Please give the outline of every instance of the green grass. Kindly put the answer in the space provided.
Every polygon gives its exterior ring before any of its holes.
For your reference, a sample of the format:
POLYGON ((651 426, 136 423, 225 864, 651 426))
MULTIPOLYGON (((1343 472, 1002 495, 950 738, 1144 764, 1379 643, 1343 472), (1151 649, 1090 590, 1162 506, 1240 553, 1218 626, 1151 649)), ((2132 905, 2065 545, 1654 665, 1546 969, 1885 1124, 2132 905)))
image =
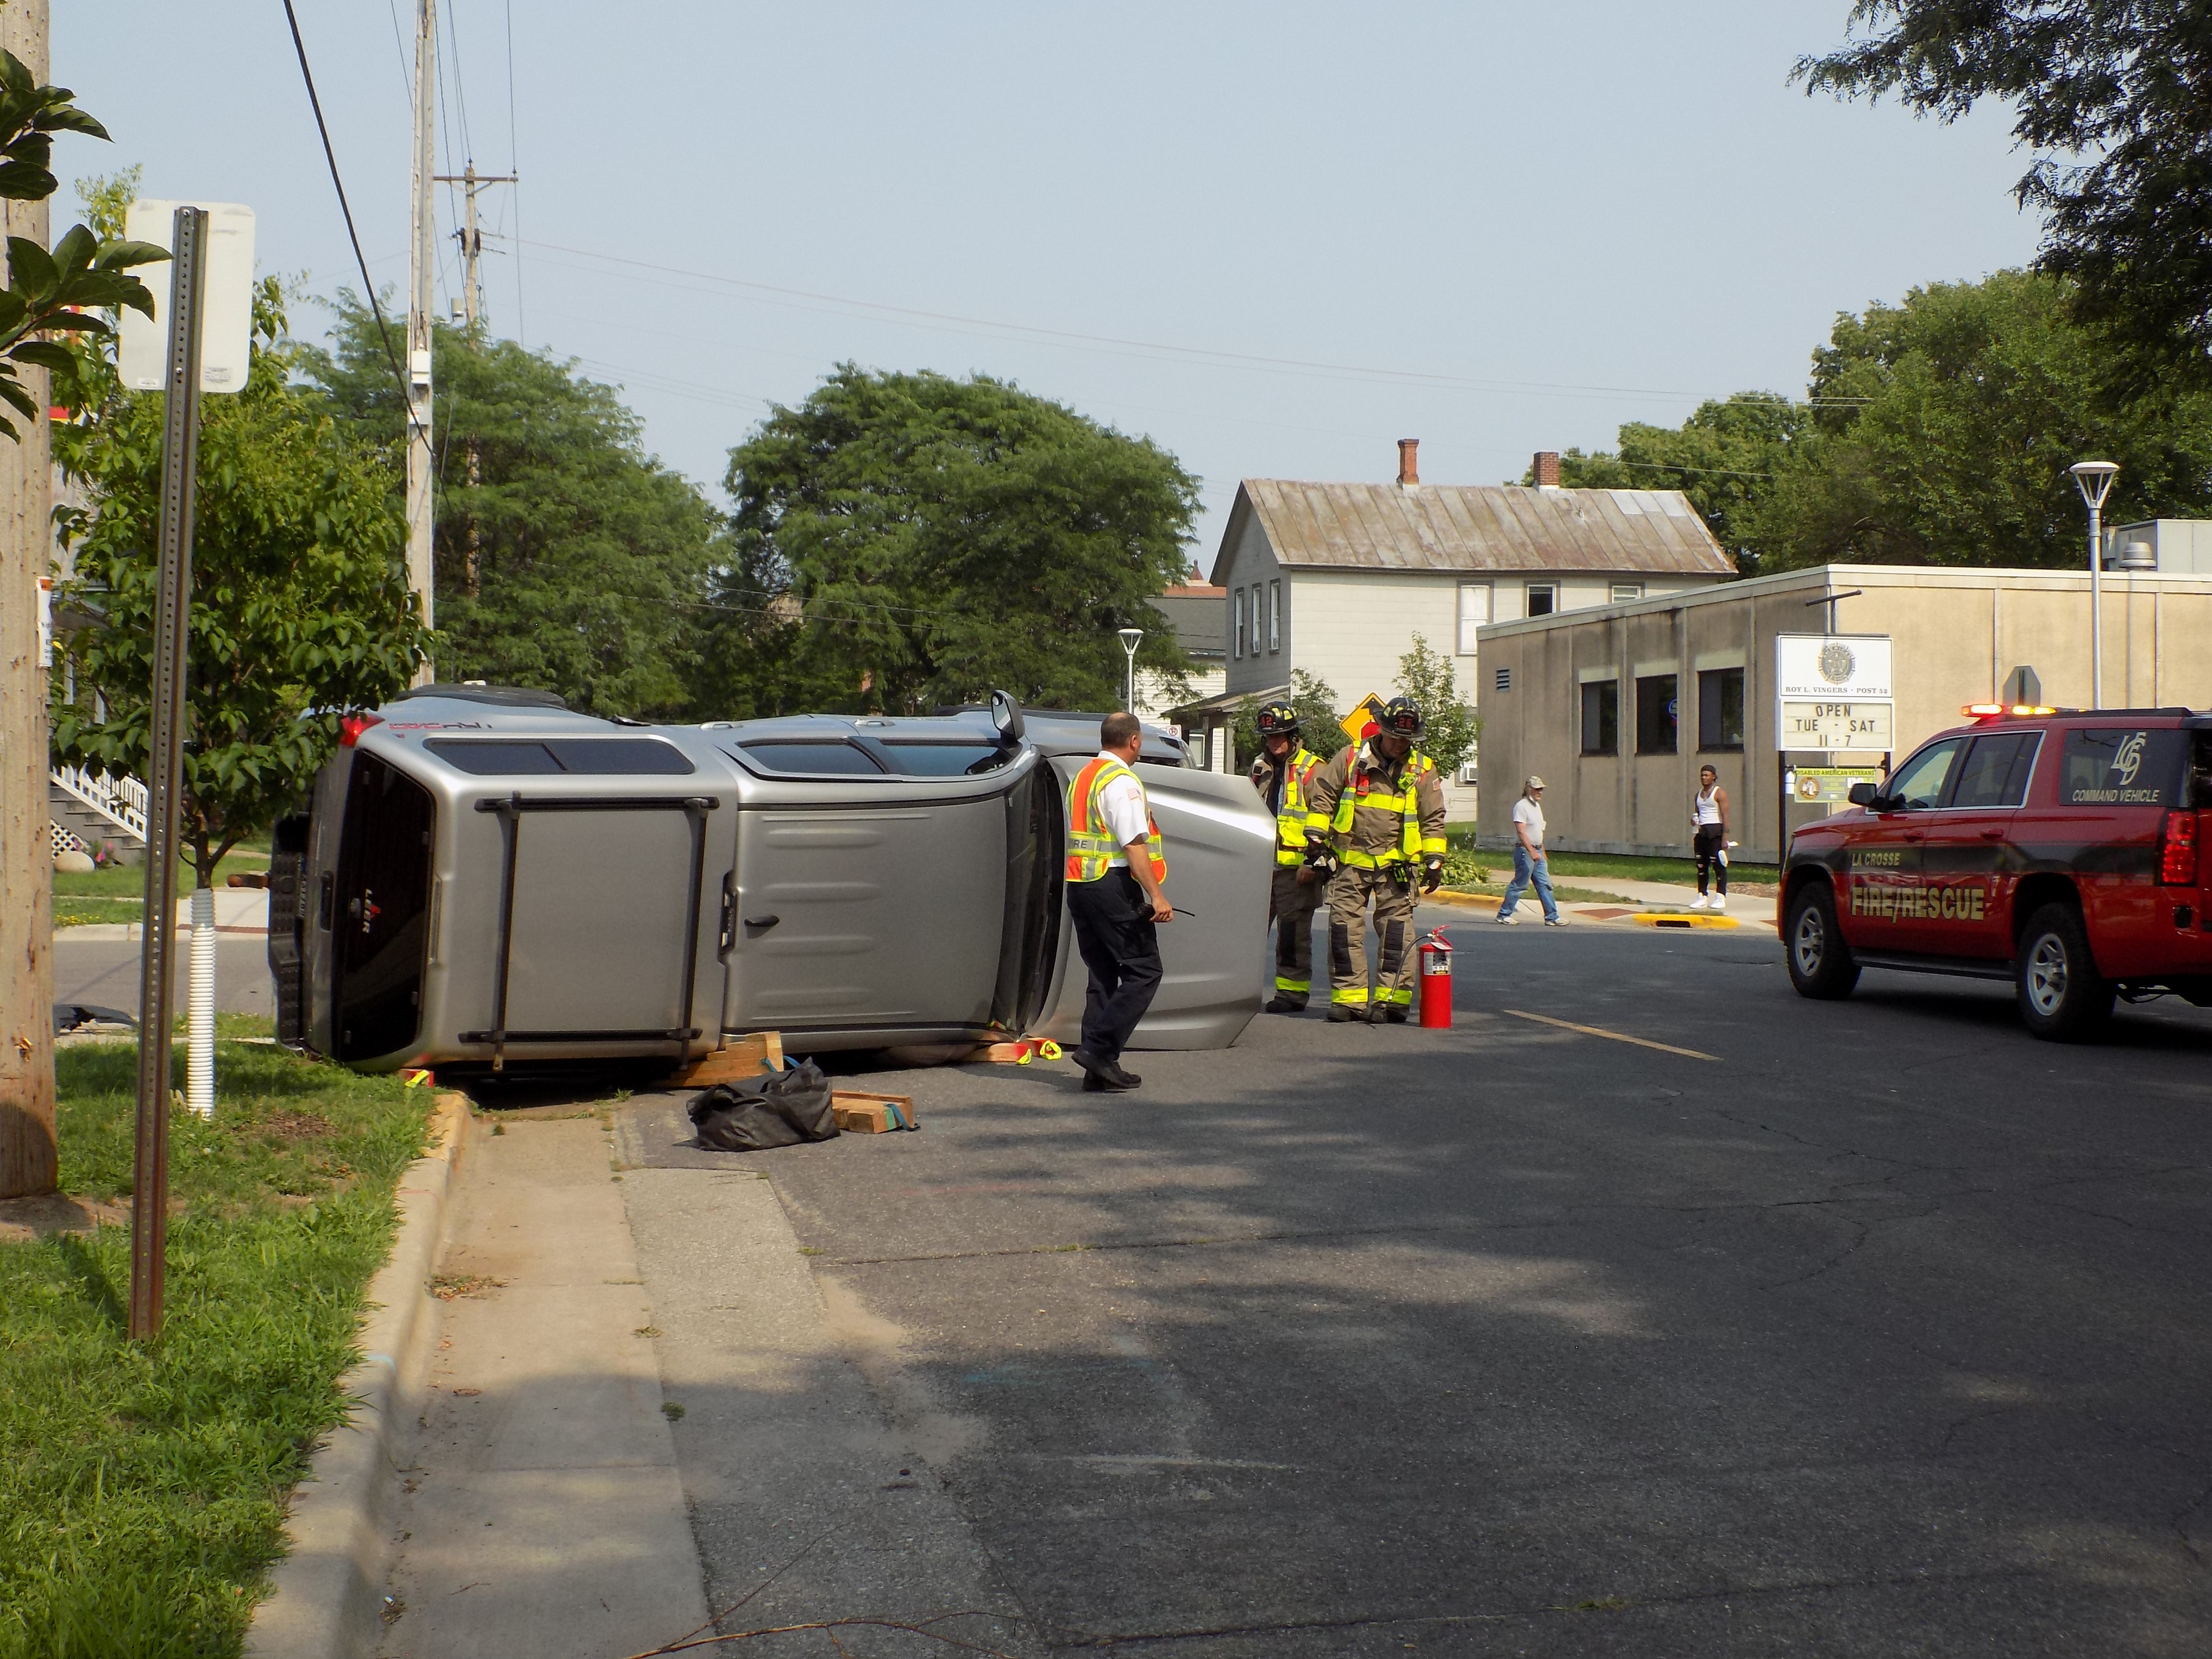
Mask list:
MULTIPOLYGON (((1547 857, 1554 880, 1576 877, 1652 881, 1694 886, 1697 869, 1693 860, 1626 855, 1578 854, 1554 850, 1547 857)), ((1729 870, 1731 884, 1778 884, 1780 872, 1772 866, 1732 862, 1729 870)), ((1454 849, 1474 849, 1474 826, 1464 823, 1447 825, 1446 836, 1454 849)), ((1475 856, 1485 864, 1493 862, 1505 873, 1492 879, 1509 879, 1512 856, 1509 848, 1483 848, 1475 856)))
MULTIPOLYGON (((53 872, 52 889, 55 897, 125 899, 143 902, 146 876, 145 866, 142 864, 132 866, 111 866, 80 874, 53 872)), ((269 855, 262 850, 240 848, 229 852, 217 865, 216 885, 220 888, 230 874, 262 872, 268 867, 269 855)), ((195 877, 189 864, 179 866, 177 890, 180 898, 188 896, 195 877)))
MULTIPOLYGON (((219 1043, 216 1121, 173 1114, 167 1324, 159 1342, 142 1347, 125 1340, 130 1237, 126 1227, 0 1247, 0 1655, 9 1659, 74 1659, 97 1655, 220 1656, 238 1653, 266 1570, 279 1553, 283 1505, 314 1443, 343 1417, 336 1384, 352 1362, 363 1288, 390 1249, 396 1179, 422 1148, 429 1100, 390 1079, 361 1078, 267 1047, 219 1043)), ((119 1199, 131 1187, 135 1044, 72 1045, 57 1054, 63 1189, 84 1199, 119 1199)), ((254 1022, 226 1018, 220 1029, 234 1035, 254 1022)))

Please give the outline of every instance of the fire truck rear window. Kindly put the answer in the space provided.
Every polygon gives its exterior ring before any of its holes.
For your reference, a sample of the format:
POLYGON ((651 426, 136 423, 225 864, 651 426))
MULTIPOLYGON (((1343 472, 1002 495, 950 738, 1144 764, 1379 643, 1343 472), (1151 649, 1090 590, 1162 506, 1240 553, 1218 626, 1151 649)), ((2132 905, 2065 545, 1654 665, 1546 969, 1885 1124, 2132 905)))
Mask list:
POLYGON ((2065 734, 2058 799, 2062 805, 2117 805, 2171 806, 2178 805, 2188 734, 2178 729, 2124 727, 2069 729, 2065 734))

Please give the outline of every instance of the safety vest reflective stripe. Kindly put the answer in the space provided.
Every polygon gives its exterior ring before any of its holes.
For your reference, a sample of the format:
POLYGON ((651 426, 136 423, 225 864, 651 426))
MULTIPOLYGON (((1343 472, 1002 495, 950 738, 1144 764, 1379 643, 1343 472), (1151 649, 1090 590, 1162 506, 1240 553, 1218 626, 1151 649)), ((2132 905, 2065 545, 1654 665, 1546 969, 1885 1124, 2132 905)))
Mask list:
POLYGON ((1306 810, 1304 792, 1312 770, 1321 763, 1319 757, 1300 748, 1285 763, 1287 769, 1278 819, 1278 865, 1295 866, 1302 862, 1306 849, 1309 829, 1316 816, 1306 810))
POLYGON ((1418 800, 1418 781, 1435 769, 1425 756, 1410 755, 1401 775, 1400 793, 1389 793, 1381 787, 1370 787, 1368 775, 1354 760, 1351 775, 1339 797, 1333 820, 1324 826, 1340 836, 1350 833, 1355 811, 1362 808, 1398 813, 1401 822, 1400 844, 1380 855, 1346 848, 1342 854, 1344 863, 1357 868, 1379 868, 1401 862, 1419 860, 1432 852, 1441 855, 1446 845, 1441 837, 1425 837, 1421 833, 1418 800))
MULTIPOLYGON (((1115 857, 1125 854, 1107 823, 1103 809, 1103 792, 1118 776, 1136 776, 1131 768, 1116 759, 1097 757, 1086 763, 1069 785, 1065 877, 1069 882, 1085 883, 1103 878, 1115 857)), ((1160 834, 1146 798, 1148 849, 1156 881, 1164 880, 1167 871, 1160 834)))

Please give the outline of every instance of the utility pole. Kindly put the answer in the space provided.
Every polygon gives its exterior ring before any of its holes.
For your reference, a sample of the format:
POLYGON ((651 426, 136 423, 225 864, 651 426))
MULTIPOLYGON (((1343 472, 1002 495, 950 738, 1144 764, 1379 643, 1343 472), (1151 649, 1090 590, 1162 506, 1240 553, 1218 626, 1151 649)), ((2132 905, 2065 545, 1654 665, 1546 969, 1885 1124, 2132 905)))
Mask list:
MULTIPOLYGON (((435 273, 435 222, 433 194, 434 182, 435 0, 417 0, 417 34, 415 64, 415 127, 411 170, 412 210, 409 318, 408 574, 425 626, 434 623, 431 427, 434 276, 435 273)), ((434 671, 427 660, 417 672, 416 684, 430 682, 434 671)))
POLYGON ((493 184, 518 182, 518 175, 479 175, 470 160, 462 175, 436 175, 436 182, 458 183, 465 185, 465 228, 454 234, 462 248, 466 267, 463 300, 465 324, 473 332, 483 310, 482 290, 478 270, 483 242, 478 227, 477 197, 480 189, 493 184))
MULTIPOLYGON (((478 190, 491 184, 517 182, 517 175, 478 175, 471 158, 461 175, 437 175, 438 182, 459 183, 465 186, 465 228, 455 234, 461 245, 465 264, 463 301, 465 326, 473 339, 483 310, 479 264, 482 250, 477 203, 478 190)), ((479 531, 472 512, 468 528, 463 579, 464 590, 471 599, 478 593, 480 586, 481 545, 479 531)), ((465 439, 468 484, 473 492, 481 483, 481 448, 474 434, 465 439)))
MULTIPOLYGON (((46 372, 24 364, 17 369, 24 389, 41 413, 16 421, 19 442, 0 442, 0 1199, 51 1192, 58 1179, 52 1034, 52 888, 46 672, 41 651, 40 586, 50 562, 51 447, 46 372)), ((0 9, 0 42, 27 66, 35 85, 49 79, 48 0, 14 0, 0 9)), ((0 204, 0 227, 44 248, 50 245, 47 203, 11 199, 0 204)))

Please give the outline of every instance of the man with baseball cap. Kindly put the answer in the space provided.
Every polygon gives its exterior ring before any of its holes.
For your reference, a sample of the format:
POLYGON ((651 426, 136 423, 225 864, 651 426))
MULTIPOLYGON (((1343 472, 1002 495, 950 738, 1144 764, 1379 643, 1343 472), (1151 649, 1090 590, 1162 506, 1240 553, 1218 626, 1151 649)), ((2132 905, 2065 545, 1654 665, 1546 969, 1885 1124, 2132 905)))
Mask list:
POLYGON ((1551 884, 1544 848, 1545 823, 1541 803, 1545 785, 1541 777, 1531 775, 1525 781, 1523 792, 1512 809, 1514 874, 1502 901, 1496 920, 1502 925, 1515 925, 1519 918, 1514 914, 1522 895, 1533 882, 1540 898, 1546 926, 1564 926, 1551 884))

